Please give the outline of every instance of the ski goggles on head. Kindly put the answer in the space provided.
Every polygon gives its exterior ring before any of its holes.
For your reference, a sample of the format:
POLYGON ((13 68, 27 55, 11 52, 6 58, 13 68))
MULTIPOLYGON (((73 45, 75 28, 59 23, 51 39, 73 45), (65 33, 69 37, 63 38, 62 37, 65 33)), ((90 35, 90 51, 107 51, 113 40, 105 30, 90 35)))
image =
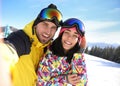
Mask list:
POLYGON ((73 26, 77 27, 77 31, 79 32, 81 36, 84 36, 85 32, 85 28, 83 23, 81 23, 83 22, 78 19, 74 18, 71 18, 69 19, 64 22, 62 27, 69 27, 67 28, 71 27, 75 27, 73 26))
POLYGON ((43 19, 50 20, 55 20, 55 24, 56 23, 59 25, 62 20, 62 15, 60 11, 56 9, 50 8, 46 8, 42 10, 38 16, 39 18, 45 20, 43 19))

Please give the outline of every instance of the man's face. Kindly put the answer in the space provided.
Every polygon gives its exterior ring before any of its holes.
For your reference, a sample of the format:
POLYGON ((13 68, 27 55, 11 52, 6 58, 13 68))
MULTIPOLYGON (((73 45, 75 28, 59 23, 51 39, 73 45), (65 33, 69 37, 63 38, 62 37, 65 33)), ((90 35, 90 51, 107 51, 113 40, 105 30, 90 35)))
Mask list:
POLYGON ((57 26, 53 23, 48 21, 45 21, 38 23, 35 28, 36 32, 36 34, 38 38, 39 41, 44 44, 49 42, 54 36, 57 29, 57 26))

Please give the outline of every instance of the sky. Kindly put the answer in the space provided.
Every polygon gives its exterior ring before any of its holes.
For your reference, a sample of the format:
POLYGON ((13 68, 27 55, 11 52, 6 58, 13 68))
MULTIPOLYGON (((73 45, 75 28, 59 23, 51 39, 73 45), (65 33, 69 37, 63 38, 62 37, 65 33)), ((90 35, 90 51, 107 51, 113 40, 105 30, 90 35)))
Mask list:
POLYGON ((109 43, 111 44, 116 43, 120 44, 120 0, 0 0, 0 26, 4 26, 8 25, 21 29, 27 24, 31 21, 35 19, 41 10, 42 9, 46 7, 50 4, 52 3, 58 6, 56 7, 62 12, 63 16, 63 21, 67 19, 68 18, 78 18, 84 23, 85 27, 85 31, 86 31, 85 35, 87 40, 87 42, 100 42, 109 43))

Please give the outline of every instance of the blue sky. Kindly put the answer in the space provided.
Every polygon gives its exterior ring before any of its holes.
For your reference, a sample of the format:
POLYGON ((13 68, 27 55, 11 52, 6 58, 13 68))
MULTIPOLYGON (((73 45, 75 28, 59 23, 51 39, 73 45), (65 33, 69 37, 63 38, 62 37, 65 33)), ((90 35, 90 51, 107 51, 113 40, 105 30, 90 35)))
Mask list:
POLYGON ((39 13, 41 9, 46 7, 51 3, 53 3, 57 5, 58 9, 62 12, 63 16, 63 20, 73 17, 78 18, 83 21, 83 22, 85 25, 86 34, 87 42, 99 42, 112 43, 116 43, 120 44, 120 0, 1 0, 0 3, 0 26, 10 25, 15 27, 18 28, 24 28, 25 25, 31 21, 36 18, 39 13))

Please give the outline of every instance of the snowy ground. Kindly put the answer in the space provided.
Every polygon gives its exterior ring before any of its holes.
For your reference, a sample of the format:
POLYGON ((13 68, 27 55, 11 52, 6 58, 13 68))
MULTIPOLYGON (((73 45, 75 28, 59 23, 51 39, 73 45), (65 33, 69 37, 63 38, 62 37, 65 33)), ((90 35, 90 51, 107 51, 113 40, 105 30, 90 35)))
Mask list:
POLYGON ((93 56, 86 54, 85 55, 87 68, 88 78, 88 86, 120 86, 120 64, 119 64, 106 60, 93 56))

